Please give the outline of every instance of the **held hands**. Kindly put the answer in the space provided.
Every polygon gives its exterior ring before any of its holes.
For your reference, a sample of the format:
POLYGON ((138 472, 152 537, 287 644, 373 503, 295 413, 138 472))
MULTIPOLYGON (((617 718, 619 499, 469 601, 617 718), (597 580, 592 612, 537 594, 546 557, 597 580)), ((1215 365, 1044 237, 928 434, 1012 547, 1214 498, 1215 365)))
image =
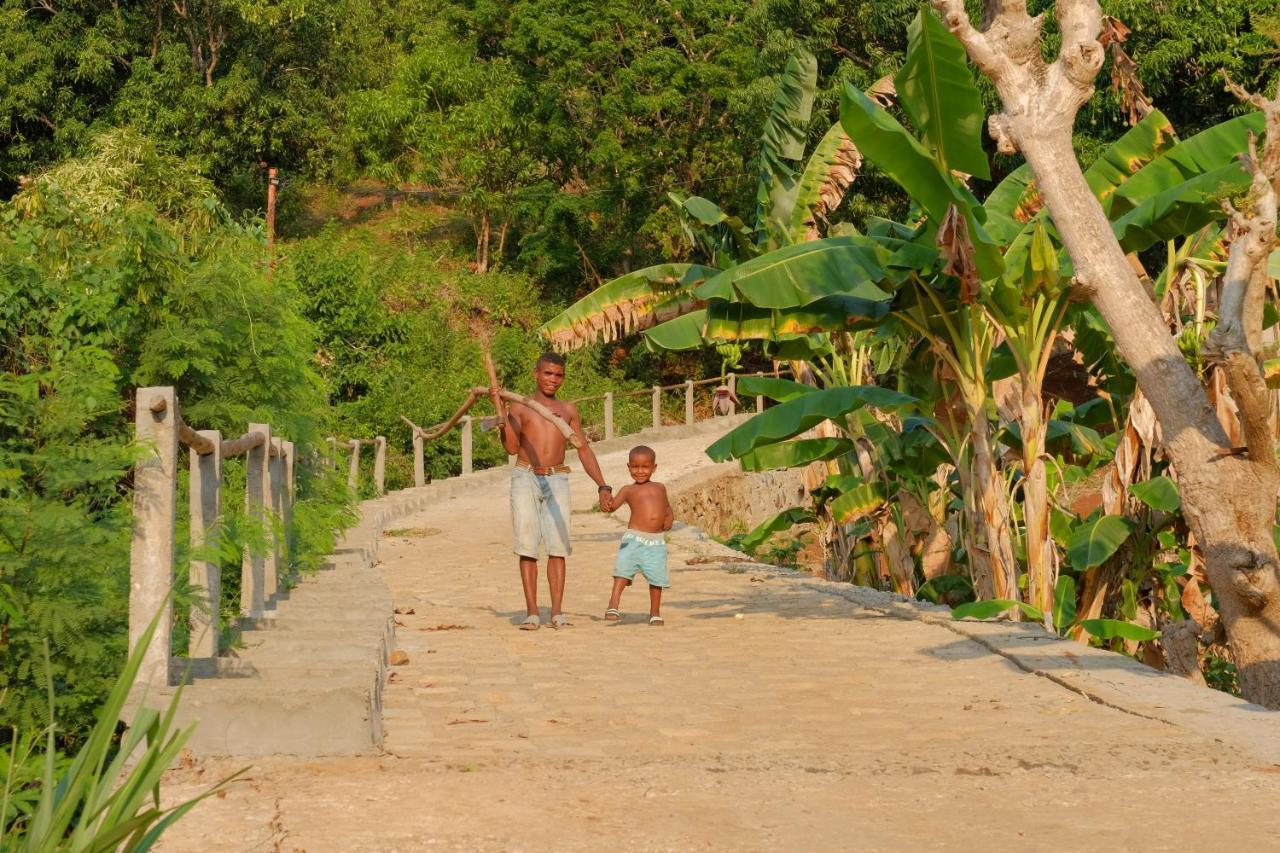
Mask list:
POLYGON ((606 513, 611 513, 614 509, 614 499, 611 488, 607 486, 601 486, 599 490, 599 507, 601 512, 606 513))

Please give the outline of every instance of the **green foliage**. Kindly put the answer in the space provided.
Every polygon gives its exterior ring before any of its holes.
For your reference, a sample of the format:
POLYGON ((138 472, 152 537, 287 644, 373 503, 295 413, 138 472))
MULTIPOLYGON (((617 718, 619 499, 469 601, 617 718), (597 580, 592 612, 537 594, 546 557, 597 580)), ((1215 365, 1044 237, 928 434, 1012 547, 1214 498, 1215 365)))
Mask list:
MULTIPOLYGON (((0 645, 0 690, 7 691, 0 724, 32 728, 49 724, 42 679, 53 678, 63 741, 70 746, 88 726, 124 660, 130 519, 126 472, 141 449, 130 447, 132 389, 149 384, 174 385, 189 423, 238 437, 248 421, 266 422, 298 444, 302 456, 319 435, 324 389, 312 365, 313 333, 297 309, 298 296, 280 279, 264 278, 264 245, 257 228, 238 225, 207 192, 213 189, 187 166, 135 135, 110 132, 101 137, 85 160, 65 161, 0 210, 0 420, 0 645), (46 639, 52 648, 47 672, 38 651, 46 639)), ((301 494, 303 541, 318 548, 322 526, 339 518, 331 496, 311 495, 305 474, 301 494), (307 506, 314 498, 327 508, 307 506)), ((234 465, 229 466, 228 488, 235 482, 234 465)))
MULTIPOLYGON (((160 806, 160 777, 171 768, 194 728, 177 729, 173 724, 182 692, 180 687, 162 712, 139 704, 123 736, 117 742, 117 731, 146 650, 158 625, 158 615, 140 637, 137 649, 129 657, 102 705, 97 709, 93 725, 75 756, 64 758, 58 752, 53 680, 47 679, 50 721, 45 728, 43 749, 36 748, 36 739, 13 730, 9 742, 0 746, 0 769, 7 770, 0 785, 0 847, 21 851, 150 849, 167 827, 240 773, 224 779, 198 796, 174 806, 160 806)), ((47 660, 50 652, 46 643, 43 654, 47 660)))

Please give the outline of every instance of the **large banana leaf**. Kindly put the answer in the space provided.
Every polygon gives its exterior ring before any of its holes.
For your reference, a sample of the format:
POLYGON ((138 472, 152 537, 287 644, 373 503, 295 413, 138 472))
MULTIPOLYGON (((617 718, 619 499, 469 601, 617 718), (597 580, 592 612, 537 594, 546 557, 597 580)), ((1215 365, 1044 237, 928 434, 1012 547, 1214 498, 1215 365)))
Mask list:
POLYGON ((699 307, 690 293, 694 288, 719 273, 718 269, 695 264, 676 263, 656 265, 632 272, 608 282, 545 323, 539 330, 559 350, 575 349, 594 342, 598 339, 611 340, 681 315, 699 307))
POLYGON ((758 307, 785 308, 803 306, 827 296, 846 296, 872 301, 886 301, 890 296, 876 284, 900 281, 905 270, 927 268, 937 261, 937 253, 931 247, 888 238, 876 239, 855 235, 821 239, 785 247, 733 267, 708 280, 693 292, 698 299, 743 300, 758 307))
POLYGON ((764 446, 742 457, 739 461, 743 470, 753 472, 801 467, 817 461, 824 461, 841 456, 853 450, 853 443, 846 439, 834 438, 816 438, 782 442, 764 446))
POLYGON ((941 166, 947 170, 957 170, 984 179, 990 179, 989 164, 982 146, 984 115, 980 95, 968 66, 964 48, 931 9, 922 8, 908 28, 908 48, 904 63, 894 79, 899 101, 924 139, 928 142, 941 166))
POLYGON ((757 188, 756 232, 762 238, 771 231, 783 231, 790 220, 798 187, 795 163, 803 158, 808 127, 816 88, 817 62, 814 56, 804 49, 800 49, 787 61, 761 137, 760 166, 757 188))
POLYGON ((1024 163, 1005 177, 987 197, 983 204, 987 217, 985 226, 989 234, 1000 243, 1005 244, 1014 239, 1040 208, 1038 201, 1039 197, 1029 165, 1024 163))
POLYGON ((886 502, 886 491, 884 483, 878 481, 874 482, 863 482, 844 491, 828 505, 828 510, 835 521, 842 524, 854 522, 877 510, 886 502))
POLYGON ((841 109, 841 124, 864 155, 905 189, 929 216, 935 227, 943 222, 953 204, 964 216, 973 245, 975 263, 981 278, 988 281, 1004 270, 1001 254, 996 244, 983 228, 979 220, 985 213, 970 192, 959 184, 938 162, 913 135, 877 104, 853 86, 846 83, 841 109))
MULTIPOLYGON (((1109 146, 1084 173, 1086 181, 1106 210, 1111 211, 1117 193, 1132 177, 1175 145, 1176 136, 1167 118, 1158 111, 1154 111, 1109 146)), ((1005 254, 1006 268, 1020 276, 1028 261, 1027 255, 1039 224, 1043 222, 1048 235, 1058 241, 1057 231, 1047 219, 1047 212, 1041 207, 1034 182, 1028 171, 1023 179, 1013 179, 1013 174, 992 193, 998 208, 991 211, 992 199, 987 202, 989 216, 996 221, 995 233, 1005 235, 1002 213, 1008 210, 1014 221, 1023 223, 1009 241, 1005 254), (1012 209, 1008 207, 1019 182, 1025 187, 1012 209)), ((1060 265, 1064 276, 1070 278, 1072 266, 1064 251, 1060 265)), ((1026 169, 1025 165, 1014 173, 1026 169)))
POLYGON ((744 340, 759 340, 768 342, 789 341, 815 333, 846 330, 867 320, 881 317, 889 312, 888 301, 873 301, 853 296, 837 295, 816 300, 806 305, 782 309, 761 308, 747 303, 717 299, 708 300, 706 308, 683 315, 645 331, 647 346, 652 350, 685 350, 720 342, 744 340))
MULTIPOLYGON (((715 203, 705 198, 698 196, 683 198, 674 193, 668 193, 669 200, 681 208, 712 237, 713 242, 721 251, 728 251, 731 246, 736 248, 736 252, 739 257, 749 257, 759 252, 755 244, 753 232, 744 224, 740 218, 726 213, 715 203)), ((689 224, 686 220, 686 231, 689 224)))
POLYGON ((1156 243, 1188 235, 1223 217, 1220 200, 1244 191, 1250 186, 1250 177, 1239 164, 1232 163, 1196 176, 1146 198, 1112 223, 1113 231, 1125 252, 1141 251, 1156 243))
POLYGON ((823 220, 840 204, 849 185, 855 179, 862 162, 862 156, 838 121, 827 132, 811 154, 800 178, 788 228, 791 240, 797 243, 818 238, 818 221, 823 220))
POLYGON ((811 523, 816 521, 816 517, 812 510, 800 507, 792 507, 781 512, 763 522, 736 542, 737 546, 747 553, 752 554, 771 537, 777 533, 799 524, 811 523))
POLYGON ((1085 172, 1085 178, 1095 195, 1102 203, 1105 210, 1110 210, 1114 193, 1159 156, 1173 148, 1177 143, 1176 132, 1166 116, 1158 110, 1153 110, 1106 149, 1103 153, 1085 172))
POLYGON ((674 319, 657 325, 643 333, 646 348, 652 351, 679 351, 697 349, 708 344, 702 334, 707 322, 707 309, 699 309, 674 319))
POLYGON ((777 377, 763 376, 745 377, 739 380, 737 384, 738 393, 744 396, 764 396, 777 402, 785 402, 818 390, 815 386, 777 377))
POLYGON ((781 309, 762 308, 745 303, 713 300, 707 306, 707 324, 702 335, 710 341, 759 340, 770 341, 815 333, 846 330, 862 324, 866 320, 884 317, 889 311, 889 301, 873 301, 854 296, 836 295, 819 299, 806 305, 781 309))
POLYGON ((1266 126, 1263 113, 1254 112, 1220 123, 1173 146, 1129 178, 1116 192, 1111 211, 1113 217, 1122 216, 1144 201, 1201 175, 1212 172, 1237 162, 1240 154, 1246 151, 1250 132, 1261 137, 1266 126))
POLYGON ((841 418, 867 404, 881 409, 897 409, 914 404, 916 399, 895 391, 874 386, 849 386, 823 389, 780 404, 757 415, 720 438, 706 449, 708 456, 718 462, 741 457, 765 445, 792 438, 825 420, 841 418))

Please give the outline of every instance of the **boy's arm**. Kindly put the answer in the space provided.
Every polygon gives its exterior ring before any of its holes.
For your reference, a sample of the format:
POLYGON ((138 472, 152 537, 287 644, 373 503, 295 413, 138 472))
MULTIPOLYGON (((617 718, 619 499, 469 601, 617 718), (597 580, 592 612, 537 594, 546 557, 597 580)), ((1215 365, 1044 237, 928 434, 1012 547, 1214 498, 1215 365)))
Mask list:
POLYGON ((662 530, 667 531, 672 528, 674 521, 674 516, 673 509, 670 503, 669 497, 665 486, 663 486, 663 498, 665 505, 665 511, 662 530))
POLYGON ((506 407, 506 418, 499 415, 498 426, 498 432, 506 453, 514 455, 519 453, 520 445, 519 417, 516 406, 506 407))
MULTIPOLYGON (((603 499, 604 495, 613 492, 607 484, 599 465, 598 461, 583 431, 580 414, 576 406, 572 404, 567 404, 570 414, 568 421, 569 425, 580 440, 578 455, 584 471, 597 485, 601 500, 601 509, 605 511, 603 499)), ((618 500, 614 499, 611 504, 616 506, 618 500)))
POLYGON ((611 513, 619 508, 626 503, 628 494, 631 486, 623 486, 616 495, 612 495, 608 492, 600 492, 600 508, 602 512, 611 513))

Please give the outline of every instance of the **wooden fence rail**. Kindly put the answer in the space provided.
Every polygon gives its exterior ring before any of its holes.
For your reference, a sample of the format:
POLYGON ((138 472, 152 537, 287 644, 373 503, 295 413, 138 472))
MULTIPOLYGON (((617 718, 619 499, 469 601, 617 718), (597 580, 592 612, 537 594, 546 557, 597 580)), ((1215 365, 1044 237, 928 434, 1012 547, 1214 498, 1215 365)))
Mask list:
POLYGON ((274 608, 282 569, 291 562, 289 537, 276 532, 289 529, 296 487, 294 443, 272 435, 270 424, 251 423, 243 436, 225 441, 218 430, 197 430, 184 423, 173 387, 146 387, 136 391, 135 439, 147 452, 134 469, 134 514, 131 553, 129 627, 131 651, 159 610, 164 612, 145 654, 138 682, 159 685, 169 684, 173 650, 172 612, 175 575, 177 492, 180 444, 188 448, 189 466, 190 559, 189 572, 192 600, 188 656, 193 659, 217 658, 220 635, 221 565, 203 557, 216 550, 223 509, 222 489, 224 460, 246 455, 246 512, 268 532, 268 546, 259 554, 246 548, 241 567, 241 615, 253 618, 268 617, 274 608))
POLYGON ((337 449, 349 449, 351 453, 348 469, 348 487, 353 493, 358 492, 360 464, 360 446, 373 446, 375 450, 373 475, 375 496, 380 497, 385 494, 386 439, 382 435, 371 439, 353 439, 341 441, 331 436, 326 439, 329 449, 329 456, 332 466, 337 467, 337 449))
MULTIPOLYGON (((655 428, 662 426, 662 396, 665 392, 684 390, 684 424, 694 424, 696 419, 695 390, 700 387, 714 385, 712 404, 712 417, 718 417, 736 414, 739 403, 736 393, 736 383, 739 378, 763 376, 779 376, 779 370, 739 375, 731 373, 724 378, 718 377, 624 391, 610 391, 600 395, 577 398, 567 401, 576 404, 603 401, 602 433, 604 441, 618 437, 615 422, 615 404, 618 399, 645 396, 651 396, 651 425, 655 428)), ((415 485, 421 487, 427 482, 425 467, 425 443, 442 437, 457 428, 460 434, 461 456, 461 475, 473 473, 474 426, 477 419, 470 415, 461 415, 433 427, 423 428, 401 414, 402 419, 412 432, 415 485)), ((757 395, 755 407, 756 413, 764 411, 766 398, 757 395)), ((484 430, 489 428, 494 418, 486 417, 478 419, 484 430)))

